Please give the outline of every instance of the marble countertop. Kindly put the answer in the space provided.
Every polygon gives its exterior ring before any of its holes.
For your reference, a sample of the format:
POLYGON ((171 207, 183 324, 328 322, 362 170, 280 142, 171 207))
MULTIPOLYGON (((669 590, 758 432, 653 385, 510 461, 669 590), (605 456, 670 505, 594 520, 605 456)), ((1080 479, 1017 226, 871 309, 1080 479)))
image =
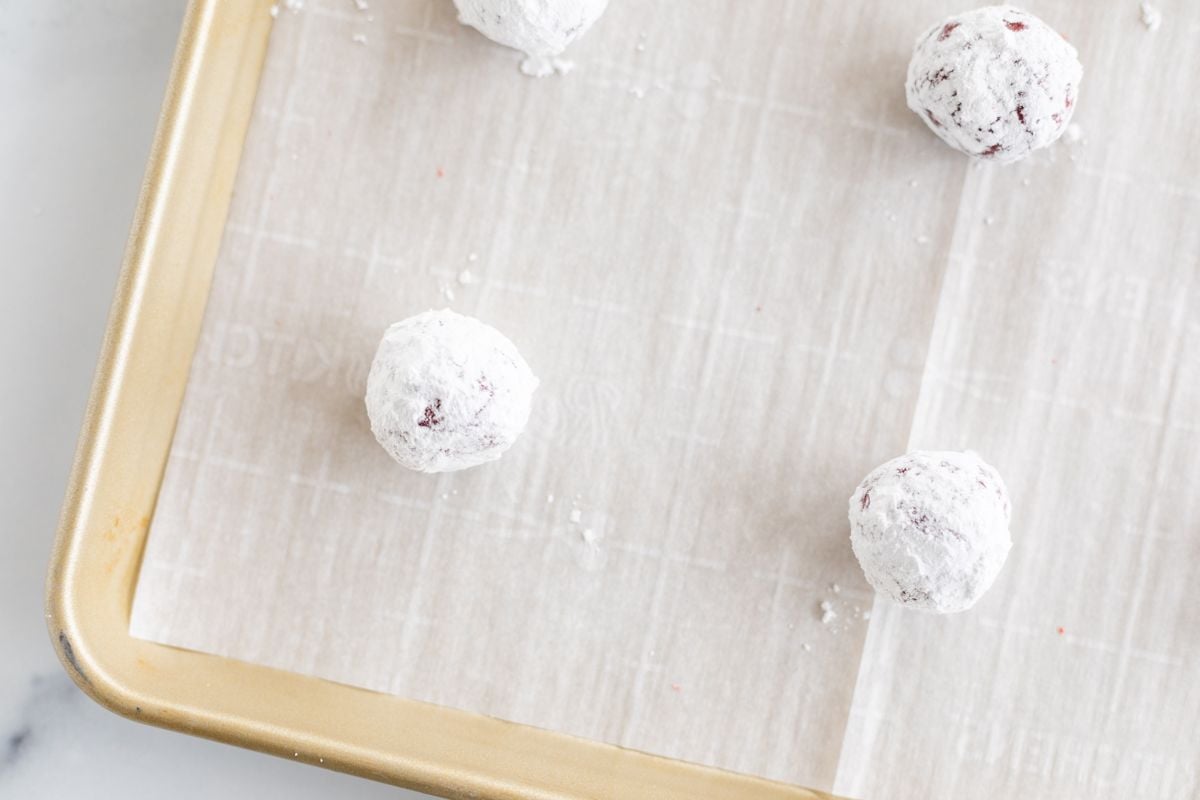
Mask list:
POLYGON ((0 353, 6 381, 0 396, 0 516, 6 523, 0 577, 0 798, 161 798, 166 792, 175 800, 220 796, 264 798, 418 798, 422 795, 126 721, 97 706, 76 689, 55 659, 43 622, 42 599, 45 568, 112 291, 146 159, 184 5, 183 0, 109 0, 103 3, 42 0, 4 5, 0 28, 0 221, 0 265, 7 289, 0 294, 0 353))

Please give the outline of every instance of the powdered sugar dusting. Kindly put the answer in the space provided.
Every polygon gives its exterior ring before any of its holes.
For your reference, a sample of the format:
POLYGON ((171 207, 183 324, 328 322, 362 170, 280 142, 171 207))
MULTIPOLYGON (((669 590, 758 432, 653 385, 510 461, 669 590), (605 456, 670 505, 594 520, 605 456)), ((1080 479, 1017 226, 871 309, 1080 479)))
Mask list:
POLYGON ((566 75, 575 68, 575 62, 561 58, 533 55, 529 55, 520 63, 520 68, 523 74, 533 77, 546 77, 553 74, 566 75))
POLYGON ((1144 1, 1140 3, 1140 17, 1143 24, 1147 29, 1152 32, 1158 30, 1162 23, 1162 15, 1160 11, 1148 2, 1144 1))

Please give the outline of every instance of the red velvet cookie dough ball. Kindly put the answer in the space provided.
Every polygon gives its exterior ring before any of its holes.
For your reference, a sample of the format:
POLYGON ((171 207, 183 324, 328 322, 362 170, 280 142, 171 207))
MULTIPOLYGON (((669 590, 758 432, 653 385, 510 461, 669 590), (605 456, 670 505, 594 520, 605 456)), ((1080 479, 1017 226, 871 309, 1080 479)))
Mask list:
POLYGON ((446 310, 428 311, 393 324, 381 340, 368 377, 365 401, 371 429, 380 445, 400 464, 412 470, 433 473, 464 469, 498 459, 513 444, 526 425, 538 381, 513 343, 497 330, 473 318, 446 310))
POLYGON ((1037 17, 1010 6, 990 6, 954 16, 935 26, 918 39, 908 70, 906 89, 908 104, 945 143, 971 156, 1006 163, 1018 161, 1037 149, 1053 143, 1065 130, 1074 110, 1082 69, 1074 47, 1037 17))
POLYGON ((1006 559, 1011 543, 1009 528, 1010 506, 1007 490, 998 472, 973 452, 917 451, 888 461, 868 474, 848 501, 852 548, 869 583, 881 594, 905 607, 948 614, 970 608, 993 583, 1006 559))

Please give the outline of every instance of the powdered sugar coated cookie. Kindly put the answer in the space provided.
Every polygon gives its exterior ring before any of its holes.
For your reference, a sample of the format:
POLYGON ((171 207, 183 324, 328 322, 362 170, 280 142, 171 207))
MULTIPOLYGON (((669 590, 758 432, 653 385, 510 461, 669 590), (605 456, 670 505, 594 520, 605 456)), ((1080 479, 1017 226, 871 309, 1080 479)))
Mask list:
POLYGON ((908 70, 906 90, 908 104, 945 143, 971 156, 1008 164, 1058 140, 1071 119, 1083 70, 1074 47, 1039 18, 1011 6, 990 6, 954 16, 935 26, 918 39, 908 70))
POLYGON ((429 473, 459 470, 494 460, 512 445, 526 425, 538 381, 511 341, 493 328, 473 318, 446 310, 428 311, 391 325, 383 336, 369 374, 365 401, 371 428, 378 442, 397 462, 411 469, 429 473))
POLYGON ((459 13, 460 22, 475 28, 491 40, 526 53, 528 57, 521 69, 528 74, 543 76, 556 70, 565 71, 564 66, 553 61, 570 43, 585 33, 604 12, 609 0, 454 0, 459 13))
POLYGON ((893 459, 870 472, 849 500, 852 547, 869 583, 882 595, 907 607, 943 613, 969 609, 993 583, 1005 561, 1011 545, 1009 529, 1010 505, 1006 487, 997 472, 972 452, 918 451, 893 459))

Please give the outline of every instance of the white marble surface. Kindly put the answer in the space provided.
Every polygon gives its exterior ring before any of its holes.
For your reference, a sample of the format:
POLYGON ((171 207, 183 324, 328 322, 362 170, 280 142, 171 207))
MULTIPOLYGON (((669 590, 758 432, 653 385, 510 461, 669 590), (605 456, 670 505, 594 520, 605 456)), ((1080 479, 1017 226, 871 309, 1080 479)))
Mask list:
POLYGON ((418 798, 413 793, 128 722, 96 706, 74 687, 56 661, 43 624, 42 593, 45 566, 111 294, 152 133, 184 4, 181 0, 0 0, 0 270, 5 284, 0 296, 0 453, 0 519, 4 520, 0 561, 0 798, 27 800, 66 797, 191 800, 216 796, 266 798, 418 798))

